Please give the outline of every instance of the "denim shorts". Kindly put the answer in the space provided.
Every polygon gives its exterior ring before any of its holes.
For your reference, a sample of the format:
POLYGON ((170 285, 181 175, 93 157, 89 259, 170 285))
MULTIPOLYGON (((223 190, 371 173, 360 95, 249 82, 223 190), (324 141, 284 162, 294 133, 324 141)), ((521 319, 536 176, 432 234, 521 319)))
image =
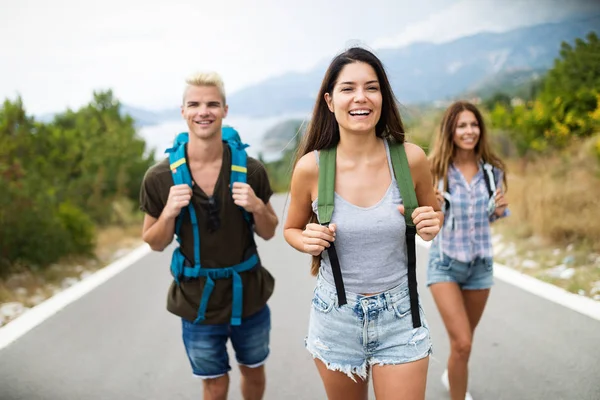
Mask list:
POLYGON ((444 282, 456 282, 462 290, 474 290, 489 289, 493 284, 493 259, 476 257, 473 261, 465 263, 451 258, 445 254, 440 252, 438 246, 431 246, 429 254, 429 259, 427 273, 427 286, 437 283, 444 282))
POLYGON ((264 364, 269 354, 269 341, 271 324, 269 307, 265 305, 260 311, 242 320, 241 326, 233 326, 226 324, 218 324, 210 325, 194 324, 188 320, 182 319, 183 340, 188 358, 195 376, 206 379, 219 377, 228 373, 231 369, 226 344, 230 337, 235 353, 236 359, 239 364, 253 368, 264 364))
POLYGON ((419 305, 422 327, 413 328, 408 288, 407 282, 385 292, 369 296, 346 292, 347 304, 339 307, 335 286, 329 283, 319 274, 312 302, 308 334, 305 340, 305 346, 314 358, 321 360, 329 369, 343 372, 355 381, 355 375, 365 380, 368 375, 368 368, 373 365, 390 365, 407 363, 427 357, 431 352, 432 348, 429 329, 422 309, 419 305))

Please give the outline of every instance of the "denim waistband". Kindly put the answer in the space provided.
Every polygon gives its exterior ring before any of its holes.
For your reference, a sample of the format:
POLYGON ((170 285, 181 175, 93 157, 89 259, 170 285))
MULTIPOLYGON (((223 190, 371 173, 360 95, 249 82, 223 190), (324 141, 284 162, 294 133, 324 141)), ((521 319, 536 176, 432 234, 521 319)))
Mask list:
POLYGON ((440 252, 439 246, 432 245, 429 254, 429 258, 442 258, 449 259, 454 261, 465 265, 472 266, 476 265, 480 263, 490 262, 494 261, 492 257, 485 257, 478 255, 473 259, 468 261, 459 260, 451 257, 446 254, 447 253, 440 252))
MULTIPOLYGON (((390 307, 409 294, 408 281, 406 278, 402 283, 386 291, 371 295, 365 295, 346 291, 347 303, 353 305, 358 303, 369 304, 370 308, 386 308, 390 307)), ((337 302, 337 293, 334 285, 326 281, 320 270, 317 277, 316 288, 320 295, 324 295, 337 302)))

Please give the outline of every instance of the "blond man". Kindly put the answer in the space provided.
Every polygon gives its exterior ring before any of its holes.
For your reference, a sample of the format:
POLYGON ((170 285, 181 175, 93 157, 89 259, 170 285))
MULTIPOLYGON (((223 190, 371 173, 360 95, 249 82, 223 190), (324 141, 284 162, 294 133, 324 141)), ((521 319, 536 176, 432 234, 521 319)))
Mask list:
POLYGON ((167 310, 181 318, 184 344, 194 375, 203 379, 204 399, 227 399, 230 366, 226 343, 231 340, 242 377, 241 388, 244 399, 262 399, 265 388, 265 376, 264 365, 269 353, 270 311, 267 302, 274 290, 274 278, 260 263, 254 241, 254 233, 266 240, 273 238, 278 219, 269 201, 272 191, 264 166, 252 157, 247 157, 247 183, 237 182, 230 186, 232 150, 222 139, 222 123, 228 112, 223 82, 217 73, 199 73, 187 79, 181 109, 182 116, 187 123, 189 140, 185 146, 185 165, 191 175, 193 184, 174 184, 174 169, 167 158, 149 169, 145 175, 140 192, 140 208, 144 211, 143 238, 155 251, 163 251, 172 241, 178 224, 179 251, 186 260, 186 265, 193 265, 195 256, 203 268, 214 270, 242 263, 251 255, 259 261, 250 269, 239 273, 243 287, 242 319, 240 325, 231 323, 233 288, 232 278, 225 273, 214 279, 214 285, 200 319, 199 312, 208 278, 202 276, 190 279, 174 279, 168 293, 167 310), (190 206, 195 212, 198 225, 193 225, 189 211, 190 206), (199 236, 199 249, 194 239, 194 228, 199 236), (251 224, 243 217, 244 210, 250 217, 251 224))

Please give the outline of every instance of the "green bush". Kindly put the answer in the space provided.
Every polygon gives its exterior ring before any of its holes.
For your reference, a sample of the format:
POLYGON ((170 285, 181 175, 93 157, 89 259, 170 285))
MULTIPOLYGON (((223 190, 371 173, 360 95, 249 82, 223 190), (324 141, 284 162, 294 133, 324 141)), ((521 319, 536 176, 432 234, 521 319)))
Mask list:
POLYGON ((35 193, 24 185, 12 182, 3 182, 0 178, 0 184, 5 188, 0 196, 0 273, 7 273, 13 265, 43 266, 54 262, 67 253, 69 238, 53 208, 51 200, 43 190, 35 193))
POLYGON ((68 239, 66 249, 67 253, 72 254, 82 254, 87 255, 91 254, 94 248, 95 240, 95 225, 89 216, 76 207, 69 203, 62 203, 58 209, 58 217, 68 239))
POLYGON ((543 153, 557 149, 564 149, 572 143, 591 136, 600 128, 600 41, 595 33, 587 34, 587 40, 577 39, 574 47, 566 43, 562 43, 560 56, 543 80, 539 96, 525 104, 513 106, 509 103, 496 99, 490 104, 493 125, 498 128, 504 128, 509 132, 521 156, 543 153))
POLYGON ((139 187, 145 171, 154 163, 153 157, 147 154, 145 140, 138 138, 133 119, 122 115, 120 103, 110 91, 95 93, 90 103, 76 111, 69 110, 56 116, 51 123, 41 123, 28 116, 20 98, 12 102, 6 99, 0 109, 0 274, 16 266, 44 267, 67 255, 76 254, 90 254, 94 247, 96 226, 110 223, 115 219, 113 205, 117 199, 126 199, 130 202, 137 202, 139 187))

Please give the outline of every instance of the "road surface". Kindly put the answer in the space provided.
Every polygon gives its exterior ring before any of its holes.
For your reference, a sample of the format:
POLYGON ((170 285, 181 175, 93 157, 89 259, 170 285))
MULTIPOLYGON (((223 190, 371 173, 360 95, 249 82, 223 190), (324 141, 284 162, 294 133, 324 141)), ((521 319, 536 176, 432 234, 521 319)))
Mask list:
MULTIPOLYGON (((96 400, 201 399, 201 382, 193 377, 182 345, 179 319, 165 311, 166 292, 170 283, 169 268, 170 255, 166 252, 150 254, 45 321, 0 351, 0 400, 96 400)), ((600 399, 600 321, 590 318, 500 281, 496 281, 484 316, 477 331, 472 352, 470 390, 475 400, 516 399, 600 399)), ((263 263, 276 277, 276 290, 270 302, 273 323, 271 354, 267 364, 267 399, 325 399, 325 393, 311 357, 304 348, 303 341, 306 332, 314 279, 309 273, 309 257, 294 250, 285 243, 280 222, 277 237, 268 242, 258 241, 263 263)), ((418 255, 420 292, 432 333, 435 354, 431 357, 426 399, 449 399, 439 380, 448 354, 448 343, 444 328, 430 294, 422 285, 425 280, 426 250, 420 249, 418 255)), ((238 388, 239 373, 233 368, 229 399, 242 399, 238 388)), ((285 196, 279 195, 272 199, 277 212, 283 213, 285 196)))

